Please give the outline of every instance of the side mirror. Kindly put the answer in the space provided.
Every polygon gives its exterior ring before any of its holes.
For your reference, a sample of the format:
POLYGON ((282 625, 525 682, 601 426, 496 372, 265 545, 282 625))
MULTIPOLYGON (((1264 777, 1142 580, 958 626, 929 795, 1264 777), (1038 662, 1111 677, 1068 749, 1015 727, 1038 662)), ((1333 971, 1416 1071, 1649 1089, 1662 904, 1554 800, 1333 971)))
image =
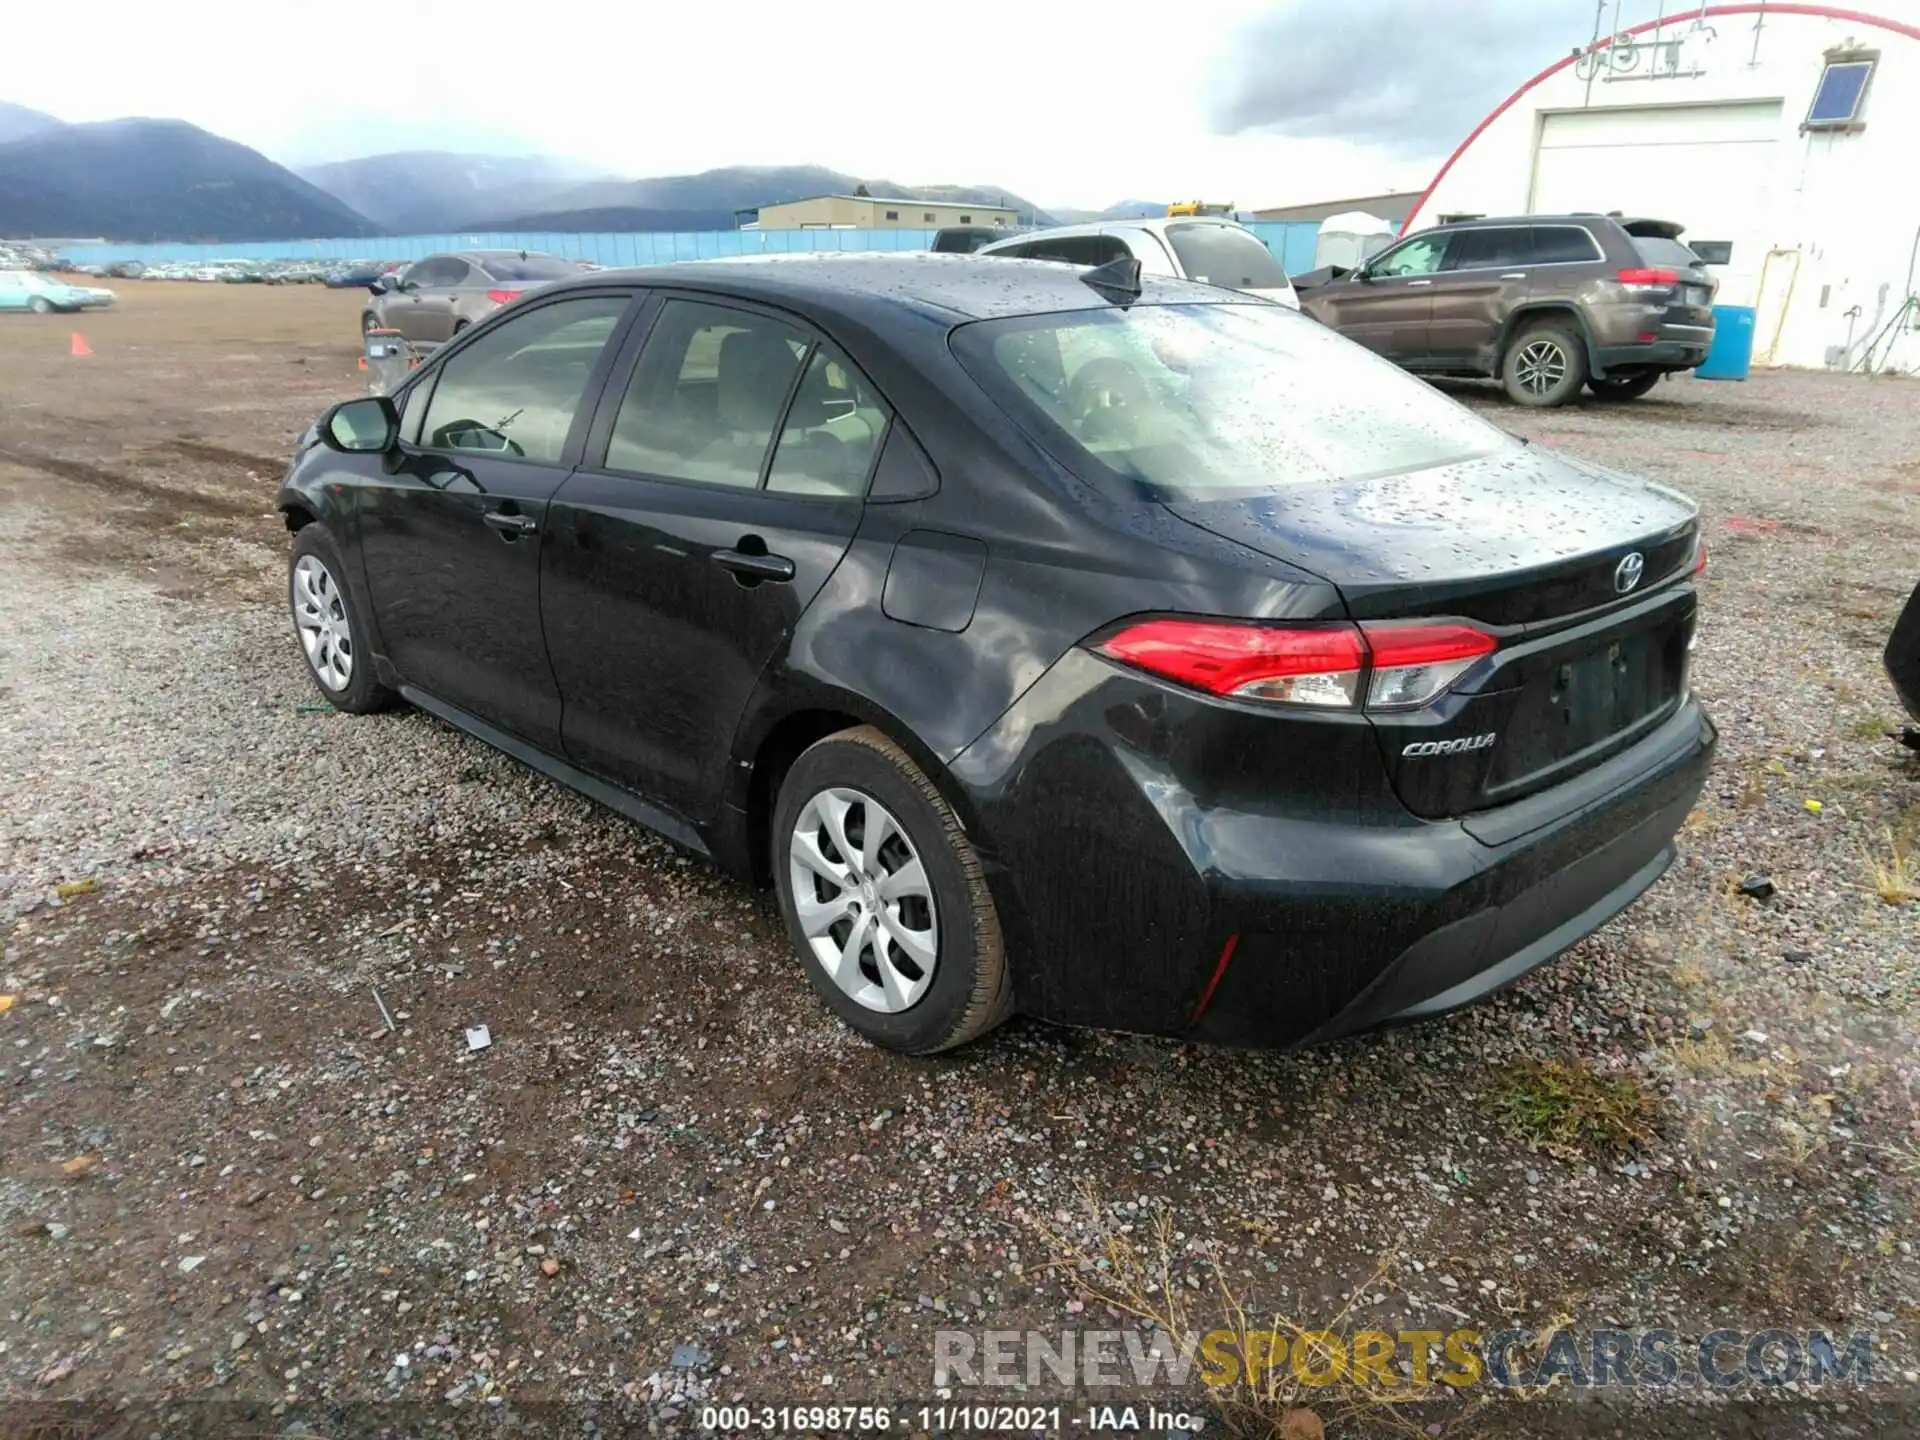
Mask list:
POLYGON ((382 453, 390 449, 398 439, 399 424, 398 413, 388 396, 374 396, 344 402, 334 407, 322 419, 318 428, 321 441, 335 451, 346 453, 382 453))

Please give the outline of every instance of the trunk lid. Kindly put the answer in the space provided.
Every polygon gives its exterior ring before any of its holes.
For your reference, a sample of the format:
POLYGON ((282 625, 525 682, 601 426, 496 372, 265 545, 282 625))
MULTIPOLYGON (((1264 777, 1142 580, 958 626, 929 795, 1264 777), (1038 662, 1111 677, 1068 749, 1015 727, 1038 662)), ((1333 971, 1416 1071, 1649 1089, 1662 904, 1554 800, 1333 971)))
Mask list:
POLYGON ((1302 485, 1251 498, 1171 502, 1167 507, 1184 521, 1310 571, 1337 587, 1353 619, 1466 618, 1496 635, 1500 645, 1436 703, 1418 712, 1369 712, 1400 799, 1416 814, 1437 818, 1467 814, 1514 800, 1596 765, 1659 724, 1682 702, 1696 600, 1689 584, 1699 529, 1693 503, 1665 488, 1539 449, 1517 448, 1432 470, 1326 485, 1302 485))

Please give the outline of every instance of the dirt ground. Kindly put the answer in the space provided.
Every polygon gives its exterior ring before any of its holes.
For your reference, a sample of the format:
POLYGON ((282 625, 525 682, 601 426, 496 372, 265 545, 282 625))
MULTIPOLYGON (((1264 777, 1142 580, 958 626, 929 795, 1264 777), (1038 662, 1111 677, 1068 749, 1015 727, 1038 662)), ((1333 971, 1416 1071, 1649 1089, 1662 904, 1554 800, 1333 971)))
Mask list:
POLYGON ((1920 1177, 1920 1061, 1914 1045, 1920 772, 1876 656, 1920 561, 1920 384, 1778 373, 1735 387, 1676 381, 1637 404, 1524 413, 1473 384, 1454 392, 1514 432, 1675 485, 1703 502, 1713 549, 1694 682, 1723 730, 1722 754, 1673 871, 1633 910, 1508 993, 1447 1020, 1280 1057, 1015 1024, 955 1057, 911 1061, 855 1042, 812 999, 767 901, 417 712, 350 720, 318 707, 284 615, 285 534, 271 504, 293 437, 325 404, 358 392, 358 291, 120 282, 118 309, 84 316, 0 317, 0 1375, 9 1420, 73 1420, 97 1434, 161 1415, 329 1434, 519 1418, 530 1427, 690 1431, 711 1403, 895 1405, 896 1430, 1009 1430, 1011 1419, 919 1411, 975 1401, 1062 1404, 1059 1431, 1090 1430, 1089 1397, 1186 1410, 1252 1430, 1297 1406, 1288 1435, 1375 1435, 1920 1434, 1912 1214, 1920 1177), (1536 1356, 1555 1326, 1673 1330, 1684 1355, 1714 1328, 1874 1334, 1870 1383, 1458 1390, 1284 1384, 1262 1399, 1211 1387, 978 1390, 934 1374, 935 1330, 1132 1331, 1145 1314, 1182 1339, 1218 1327, 1533 1332, 1536 1356), (1757 874, 1777 887, 1767 901, 1737 891, 1757 874))

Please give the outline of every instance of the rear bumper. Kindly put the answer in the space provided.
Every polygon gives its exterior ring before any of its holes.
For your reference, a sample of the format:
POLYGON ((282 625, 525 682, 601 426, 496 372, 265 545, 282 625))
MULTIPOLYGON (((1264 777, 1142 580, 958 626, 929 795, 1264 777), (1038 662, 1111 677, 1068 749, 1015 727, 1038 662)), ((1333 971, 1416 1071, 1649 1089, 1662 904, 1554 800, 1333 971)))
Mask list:
MULTIPOLYGON (((1264 1048, 1304 1044, 1440 1013, 1476 1001, 1559 954, 1633 902, 1672 863, 1674 836, 1700 792, 1715 741, 1713 726, 1691 700, 1632 748, 1560 786, 1461 821, 1416 820, 1351 755, 1292 761, 1305 793, 1281 796, 1265 775, 1259 804, 1234 795, 1234 775, 1201 773, 1189 753, 1152 754, 1155 735, 1180 735, 1191 698, 1081 658, 1063 663, 1009 716, 1016 732, 982 737, 952 768, 979 807, 972 824, 1015 956, 1019 1008, 1054 1021, 1264 1048), (1017 714, 1031 701, 1056 717, 1051 723, 1017 714), (1087 689, 1084 708, 1048 684, 1087 689)), ((1239 753, 1233 765, 1277 764, 1239 753)))
POLYGON ((1671 370, 1693 369, 1705 360, 1713 336, 1710 331, 1701 338, 1664 339, 1651 343, 1596 347, 1594 356, 1598 373, 1605 375, 1643 371, 1648 369, 1671 370))

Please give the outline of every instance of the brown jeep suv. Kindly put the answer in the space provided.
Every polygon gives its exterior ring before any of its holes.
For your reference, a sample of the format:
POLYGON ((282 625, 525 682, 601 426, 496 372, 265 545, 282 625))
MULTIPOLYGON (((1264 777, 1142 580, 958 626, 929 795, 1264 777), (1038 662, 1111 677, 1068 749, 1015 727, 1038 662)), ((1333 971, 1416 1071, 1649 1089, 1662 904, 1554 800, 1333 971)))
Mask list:
POLYGON ((1349 272, 1295 279, 1303 309, 1338 331, 1417 373, 1499 377, 1512 400, 1531 407, 1564 404, 1585 384, 1600 399, 1625 400, 1645 394, 1666 373, 1694 368, 1705 358, 1714 333, 1712 302, 1717 284, 1698 257, 1678 240, 1683 227, 1668 222, 1594 214, 1479 219, 1443 224, 1408 237, 1349 272))

